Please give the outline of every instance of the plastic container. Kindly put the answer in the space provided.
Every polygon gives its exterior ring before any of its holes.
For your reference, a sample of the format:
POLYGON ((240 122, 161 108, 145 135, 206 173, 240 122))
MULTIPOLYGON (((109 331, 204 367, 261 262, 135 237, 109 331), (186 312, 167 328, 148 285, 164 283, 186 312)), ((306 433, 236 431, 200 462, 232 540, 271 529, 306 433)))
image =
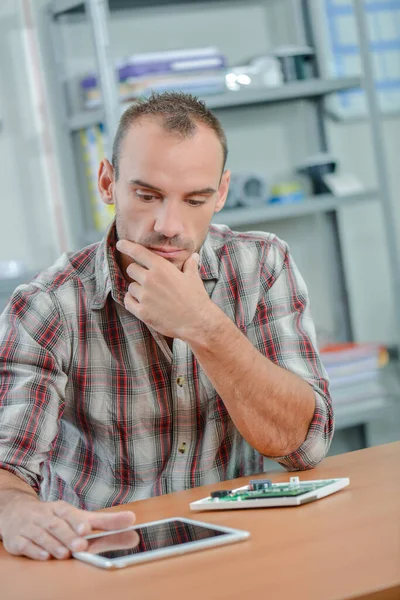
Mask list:
POLYGON ((271 196, 268 201, 269 204, 291 204, 300 202, 304 201, 306 195, 304 189, 298 181, 293 180, 280 183, 273 185, 271 191, 271 196))
POLYGON ((291 82, 309 79, 314 77, 314 50, 308 46, 285 46, 283 47, 275 48, 273 54, 280 62, 285 82, 291 82))
POLYGON ((237 206, 243 206, 254 207, 264 205, 269 196, 269 186, 265 177, 257 173, 237 173, 232 174, 230 187, 228 197, 225 206, 228 208, 233 208, 237 206))

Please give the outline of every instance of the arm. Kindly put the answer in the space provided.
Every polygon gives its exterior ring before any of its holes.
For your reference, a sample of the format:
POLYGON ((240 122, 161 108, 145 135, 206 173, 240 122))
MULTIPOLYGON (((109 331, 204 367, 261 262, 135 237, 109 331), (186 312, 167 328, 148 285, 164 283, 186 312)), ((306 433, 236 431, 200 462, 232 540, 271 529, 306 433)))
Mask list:
POLYGON ((126 270, 133 281, 125 298, 125 307, 147 324, 168 337, 176 337, 187 342, 226 406, 238 429, 252 446, 291 470, 312 468, 326 455, 333 433, 333 416, 326 375, 316 349, 314 326, 311 319, 306 287, 284 244, 275 239, 274 244, 265 244, 260 273, 261 292, 253 321, 247 332, 248 340, 236 326, 208 297, 198 273, 196 262, 193 257, 187 260, 182 272, 141 246, 123 241, 118 242, 117 248, 135 260, 126 270))
POLYGON ((216 305, 210 306, 206 318, 193 329, 188 328, 186 340, 211 382, 222 399, 235 424, 245 439, 263 455, 277 459, 287 468, 305 468, 316 465, 327 452, 333 433, 333 416, 326 375, 316 348, 315 332, 310 313, 307 288, 285 244, 276 239, 266 255, 262 257, 260 280, 262 290, 253 322, 248 328, 249 340, 216 305))
POLYGON ((58 429, 58 422, 63 410, 69 355, 66 335, 58 309, 50 294, 44 292, 33 284, 19 288, 14 294, 8 306, 0 317, 0 467, 24 481, 31 487, 34 493, 39 494, 41 479, 41 471, 50 451, 58 429))
POLYGON ((86 550, 87 542, 83 537, 94 528, 105 529, 122 528, 131 525, 134 519, 132 512, 115 515, 101 515, 80 510, 63 502, 41 502, 38 497, 40 486, 42 465, 47 458, 57 431, 58 421, 62 412, 68 356, 62 322, 55 305, 50 296, 32 285, 15 293, 9 305, 0 318, 0 536, 7 551, 13 554, 44 560, 50 557, 67 558, 71 551, 86 550))
POLYGON ((16 503, 20 498, 28 501, 39 502, 38 497, 30 485, 13 474, 3 469, 0 469, 0 539, 2 539, 2 531, 1 522, 5 511, 8 505, 16 503))
POLYGON ((312 389, 308 383, 293 373, 275 364, 260 353, 223 312, 218 309, 212 311, 206 324, 186 340, 226 407, 237 428, 248 443, 263 455, 273 458, 288 455, 297 450, 306 438, 315 410, 315 397, 312 389))
POLYGON ((0 468, 0 538, 3 542, 5 548, 10 554, 22 555, 39 560, 46 560, 52 556, 59 559, 64 559, 70 557, 72 552, 83 551, 87 549, 88 543, 84 536, 95 530, 114 530, 123 529, 131 526, 135 520, 134 514, 128 511, 111 514, 92 513, 78 509, 62 501, 52 502, 41 502, 30 486, 16 476, 0 468))

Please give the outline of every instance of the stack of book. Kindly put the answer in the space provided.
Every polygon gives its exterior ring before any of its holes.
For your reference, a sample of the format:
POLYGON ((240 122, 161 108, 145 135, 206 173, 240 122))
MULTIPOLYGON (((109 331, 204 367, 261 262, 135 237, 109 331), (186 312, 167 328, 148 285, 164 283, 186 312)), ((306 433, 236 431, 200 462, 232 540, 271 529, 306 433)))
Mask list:
POLYGON ((320 350, 322 361, 329 375, 332 399, 335 405, 353 402, 382 398, 386 396, 387 392, 381 382, 380 369, 389 362, 389 356, 387 350, 378 344, 368 343, 347 343, 326 346, 320 350))
MULTIPOLYGON (((199 96, 213 94, 227 91, 226 85, 225 74, 227 64, 225 56, 215 47, 206 47, 202 48, 178 50, 137 54, 123 60, 119 60, 116 65, 116 73, 119 84, 120 101, 128 101, 140 96, 148 96, 153 92, 179 91, 199 96)), ((101 103, 101 92, 97 75, 92 73, 80 80, 80 85, 83 95, 85 108, 97 108, 101 103)))

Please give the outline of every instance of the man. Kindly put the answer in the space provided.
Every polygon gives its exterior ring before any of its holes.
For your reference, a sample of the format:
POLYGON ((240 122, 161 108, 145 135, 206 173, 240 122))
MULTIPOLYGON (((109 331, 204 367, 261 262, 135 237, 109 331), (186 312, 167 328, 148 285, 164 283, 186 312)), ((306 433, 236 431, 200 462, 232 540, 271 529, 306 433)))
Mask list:
POLYGON ((158 95, 131 106, 122 116, 114 142, 112 165, 103 159, 98 178, 100 193, 105 203, 115 204, 116 219, 102 242, 64 257, 28 285, 18 288, 0 322, 0 533, 7 551, 35 558, 67 558, 72 550, 85 550, 84 536, 94 528, 121 528, 134 522, 132 512, 101 516, 91 510, 262 471, 264 455, 273 458, 289 470, 313 468, 326 454, 333 432, 333 417, 326 376, 317 353, 306 288, 285 243, 268 233, 242 234, 209 224, 214 213, 222 210, 228 193, 230 174, 225 168, 227 152, 226 137, 217 118, 193 97, 175 93, 158 95))

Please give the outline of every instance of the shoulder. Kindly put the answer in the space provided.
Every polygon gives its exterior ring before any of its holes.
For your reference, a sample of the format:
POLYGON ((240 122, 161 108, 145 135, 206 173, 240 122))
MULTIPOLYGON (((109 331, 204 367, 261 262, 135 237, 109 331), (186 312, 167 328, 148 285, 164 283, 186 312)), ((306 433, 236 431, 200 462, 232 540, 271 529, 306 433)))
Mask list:
POLYGON ((256 231, 242 232, 234 231, 225 225, 211 225, 209 233, 209 241, 212 248, 220 259, 226 254, 240 263, 244 262, 247 264, 256 262, 258 264, 265 263, 271 266, 282 267, 289 252, 288 244, 272 233, 261 231, 256 231))
POLYGON ((51 266, 37 274, 30 282, 19 286, 14 292, 4 313, 15 314, 20 320, 26 318, 32 322, 34 318, 39 322, 54 318, 62 312, 74 312, 77 298, 77 290, 81 290, 85 295, 95 285, 96 265, 96 259, 98 244, 94 244, 74 253, 65 253, 51 266))
POLYGON ((31 281, 31 285, 37 289, 48 293, 57 291, 69 286, 73 286, 79 282, 83 284, 94 277, 96 273, 95 263, 99 244, 93 244, 74 253, 65 253, 50 267, 42 271, 31 281))

